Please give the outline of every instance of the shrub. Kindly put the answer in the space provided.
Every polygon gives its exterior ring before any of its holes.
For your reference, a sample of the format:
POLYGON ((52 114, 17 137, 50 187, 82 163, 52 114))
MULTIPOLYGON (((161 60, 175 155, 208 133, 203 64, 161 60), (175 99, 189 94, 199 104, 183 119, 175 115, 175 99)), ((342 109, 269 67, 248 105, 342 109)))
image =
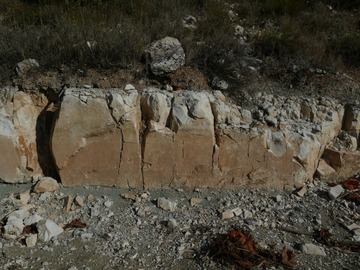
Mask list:
POLYGON ((63 64, 67 64, 77 68, 89 67, 102 68, 126 67, 139 64, 145 46, 155 40, 169 35, 179 39, 185 49, 187 65, 199 66, 209 73, 224 71, 224 65, 216 68, 217 63, 234 56, 235 62, 246 53, 256 57, 270 56, 280 59, 285 57, 301 57, 307 61, 326 64, 339 55, 347 65, 355 66, 358 61, 358 40, 359 16, 353 11, 332 12, 326 5, 331 4, 335 8, 343 10, 359 6, 359 0, 334 1, 328 0, 305 1, 301 0, 230 0, 226 2, 218 0, 161 0, 155 1, 139 0, 0 0, 0 66, 1 70, 10 69, 18 62, 26 58, 36 58, 44 68, 56 68, 63 64), (234 36, 234 24, 241 24, 246 29, 247 44, 242 46, 234 36), (182 19, 189 14, 198 18, 197 29, 191 30, 182 27, 182 19), (228 13, 230 9, 240 14, 236 19, 230 19, 228 13))
POLYGON ((351 10, 360 8, 360 0, 340 0, 342 1, 336 0, 323 0, 324 3, 331 6, 332 7, 337 10, 351 10))
POLYGON ((289 15, 293 16, 298 14, 306 9, 308 5, 307 6, 307 1, 301 0, 265 0, 264 8, 264 12, 268 14, 272 14, 278 16, 285 15, 289 15))
POLYGON ((346 35, 336 40, 334 40, 329 44, 330 50, 333 50, 336 55, 340 56, 343 62, 349 66, 356 67, 360 67, 360 34, 358 33, 356 34, 350 35, 346 35))

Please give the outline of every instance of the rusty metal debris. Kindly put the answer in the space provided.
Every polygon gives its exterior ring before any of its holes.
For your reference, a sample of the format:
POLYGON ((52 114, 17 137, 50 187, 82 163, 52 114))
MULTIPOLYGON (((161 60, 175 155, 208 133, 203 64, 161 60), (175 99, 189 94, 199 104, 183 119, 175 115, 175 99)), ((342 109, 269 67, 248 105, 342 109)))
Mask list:
POLYGON ((209 247, 209 256, 215 260, 223 264, 228 263, 238 268, 236 269, 250 269, 253 267, 261 265, 263 266, 280 265, 289 269, 295 269, 297 264, 296 262, 295 255, 291 250, 284 248, 279 252, 273 251, 274 247, 270 250, 262 248, 255 242, 250 234, 241 229, 234 229, 224 235, 220 235, 209 247))

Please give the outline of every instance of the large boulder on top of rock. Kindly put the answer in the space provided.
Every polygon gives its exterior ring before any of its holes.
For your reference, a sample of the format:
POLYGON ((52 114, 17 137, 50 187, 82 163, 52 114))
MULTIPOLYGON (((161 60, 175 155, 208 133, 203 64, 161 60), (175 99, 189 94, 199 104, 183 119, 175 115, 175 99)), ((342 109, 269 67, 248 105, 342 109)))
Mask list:
POLYGON ((175 38, 170 37, 166 37, 162 39, 149 44, 145 52, 145 55, 149 65, 151 72, 155 75, 161 75, 172 72, 176 70, 185 64, 185 53, 179 41, 175 38))

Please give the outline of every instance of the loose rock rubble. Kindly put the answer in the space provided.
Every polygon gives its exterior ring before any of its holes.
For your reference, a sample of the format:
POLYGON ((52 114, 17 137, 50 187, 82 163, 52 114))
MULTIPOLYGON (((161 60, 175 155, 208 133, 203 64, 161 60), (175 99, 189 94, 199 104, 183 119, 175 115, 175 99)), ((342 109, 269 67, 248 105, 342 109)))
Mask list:
MULTIPOLYGON (((249 233, 262 251, 270 247, 280 254, 284 247, 291 255, 291 265, 297 265, 294 269, 358 269, 360 265, 360 214, 359 201, 355 202, 347 201, 342 194, 335 198, 332 194, 333 187, 325 182, 316 180, 300 189, 290 192, 255 189, 220 190, 202 189, 189 190, 185 189, 154 189, 146 191, 99 187, 80 187, 66 188, 62 187, 51 192, 36 193, 29 185, 12 186, 1 184, 0 189, 0 213, 1 217, 0 260, 3 269, 194 269, 232 269, 232 265, 223 265, 221 261, 209 255, 208 249, 218 236, 236 228, 249 233), (316 238, 319 230, 326 231, 325 236, 331 235, 331 241, 326 238, 316 238), (28 194, 29 198, 20 201, 20 194, 28 194)), ((359 178, 354 178, 339 184, 345 194, 349 192, 357 193, 359 178)), ((275 269, 286 269, 280 265, 275 269)))

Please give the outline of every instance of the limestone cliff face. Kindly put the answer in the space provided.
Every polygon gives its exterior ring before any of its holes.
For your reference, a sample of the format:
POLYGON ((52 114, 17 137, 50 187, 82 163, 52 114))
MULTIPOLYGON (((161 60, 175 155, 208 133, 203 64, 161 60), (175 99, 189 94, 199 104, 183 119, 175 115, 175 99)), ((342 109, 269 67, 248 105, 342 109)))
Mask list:
POLYGON ((330 99, 289 98, 260 94, 256 98, 257 109, 250 111, 227 102, 225 97, 219 91, 209 92, 180 91, 170 92, 153 88, 147 88, 140 92, 130 87, 126 90, 75 89, 71 88, 65 90, 60 103, 52 107, 44 96, 27 94, 12 88, 1 89, 0 112, 0 180, 11 183, 29 181, 32 175, 55 173, 64 185, 99 185, 138 188, 173 187, 209 187, 213 188, 242 186, 282 188, 302 185, 316 176, 327 177, 325 171, 339 177, 348 177, 360 172, 358 144, 359 138, 359 109, 355 106, 343 106, 330 99), (340 136, 343 132, 350 145, 342 148, 337 146, 344 144, 340 136), (54 114, 47 121, 46 114, 49 110, 54 114), (327 171, 326 166, 333 167, 327 171))

